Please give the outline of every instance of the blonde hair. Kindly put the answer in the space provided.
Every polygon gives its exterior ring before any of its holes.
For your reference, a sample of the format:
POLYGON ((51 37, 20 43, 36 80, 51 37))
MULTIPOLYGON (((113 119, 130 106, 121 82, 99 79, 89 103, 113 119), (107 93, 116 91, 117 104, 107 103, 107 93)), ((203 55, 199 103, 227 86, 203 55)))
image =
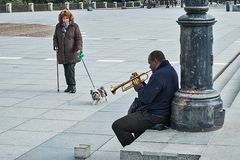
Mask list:
POLYGON ((62 22, 62 18, 65 16, 68 17, 70 22, 74 22, 74 16, 73 15, 69 10, 65 9, 61 11, 58 17, 58 21, 61 22, 62 22))

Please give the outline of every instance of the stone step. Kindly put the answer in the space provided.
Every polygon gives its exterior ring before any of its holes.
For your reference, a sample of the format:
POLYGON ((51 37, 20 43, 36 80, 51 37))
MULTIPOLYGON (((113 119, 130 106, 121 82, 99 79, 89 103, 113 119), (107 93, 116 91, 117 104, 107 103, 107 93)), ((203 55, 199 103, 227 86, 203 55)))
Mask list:
POLYGON ((214 81, 213 88, 217 90, 217 91, 221 93, 221 92, 225 86, 230 80, 233 76, 235 72, 239 69, 240 65, 240 56, 238 56, 233 62, 233 63, 229 65, 225 71, 214 81))
MULTIPOLYGON (((216 160, 220 159, 227 160, 235 160, 239 159, 240 142, 240 138, 239 136, 240 128, 237 126, 240 126, 239 115, 240 117, 240 93, 239 91, 233 102, 226 115, 225 122, 223 128, 217 132, 211 140, 202 154, 200 160, 216 160)), ((239 71, 238 74, 239 76, 239 71)))
POLYGON ((230 107, 233 101, 237 95, 240 89, 240 85, 239 81, 240 77, 240 56, 238 56, 238 57, 223 73, 215 82, 213 88, 220 92, 221 97, 223 101, 223 107, 226 109, 230 107))
POLYGON ((216 131, 210 132, 181 132, 171 129, 164 130, 160 132, 155 130, 148 130, 145 132, 136 140, 131 145, 127 146, 120 151, 120 160, 146 160, 144 159, 151 160, 161 159, 176 160, 199 160, 222 159, 235 160, 239 158, 240 140, 238 134, 240 131, 239 127, 240 123, 238 120, 240 115, 240 93, 239 91, 232 105, 226 115, 226 120, 225 124, 222 129, 216 131))
POLYGON ((240 90, 240 62, 239 64, 239 68, 235 73, 234 75, 231 79, 225 86, 221 92, 220 94, 222 98, 223 102, 223 106, 225 109, 231 107, 232 104, 234 100, 238 94, 240 90))

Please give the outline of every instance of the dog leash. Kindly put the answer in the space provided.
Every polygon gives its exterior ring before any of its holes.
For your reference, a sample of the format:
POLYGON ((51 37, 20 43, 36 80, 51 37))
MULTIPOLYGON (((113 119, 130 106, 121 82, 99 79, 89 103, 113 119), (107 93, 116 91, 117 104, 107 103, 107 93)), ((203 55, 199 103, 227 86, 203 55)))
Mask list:
POLYGON ((85 63, 83 59, 84 54, 83 54, 82 50, 80 50, 80 54, 76 57, 77 60, 82 61, 85 69, 91 82, 94 89, 95 89, 95 86, 89 73, 85 63))

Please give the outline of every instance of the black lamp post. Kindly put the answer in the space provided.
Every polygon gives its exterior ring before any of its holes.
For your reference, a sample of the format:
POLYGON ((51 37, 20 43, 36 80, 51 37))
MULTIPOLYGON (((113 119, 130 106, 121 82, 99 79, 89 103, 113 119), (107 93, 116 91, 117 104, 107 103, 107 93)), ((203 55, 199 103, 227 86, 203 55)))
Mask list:
POLYGON ((180 38, 181 50, 180 60, 181 68, 181 89, 176 93, 172 103, 172 115, 171 128, 181 131, 197 132, 204 131, 211 131, 216 130, 222 127, 224 122, 225 111, 222 107, 223 103, 218 92, 213 89, 212 71, 213 59, 212 49, 213 41, 212 27, 216 21, 215 18, 207 13, 208 9, 208 0, 185 0, 185 10, 188 14, 179 17, 177 22, 181 28, 180 38))
POLYGON ((167 0, 166 3, 166 8, 169 8, 169 0, 167 0))
POLYGON ((92 11, 93 10, 92 5, 92 0, 88 0, 88 5, 87 9, 88 11, 92 11))
POLYGON ((183 8, 183 0, 181 0, 181 8, 183 8))
POLYGON ((124 0, 122 0, 122 9, 127 9, 126 6, 126 1, 124 0))

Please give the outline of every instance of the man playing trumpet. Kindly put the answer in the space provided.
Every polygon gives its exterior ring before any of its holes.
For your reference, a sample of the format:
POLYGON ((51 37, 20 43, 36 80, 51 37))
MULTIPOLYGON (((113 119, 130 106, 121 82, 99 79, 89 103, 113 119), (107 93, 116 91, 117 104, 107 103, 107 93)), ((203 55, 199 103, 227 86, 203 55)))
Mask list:
MULTIPOLYGON (((132 83, 135 90, 138 94, 138 98, 136 98, 131 106, 129 111, 127 115, 117 120, 112 124, 112 128, 123 147, 130 144, 143 133, 146 129, 150 129, 158 124, 169 126, 170 117, 171 113, 171 102, 173 98, 174 94, 179 88, 178 78, 177 74, 175 70, 171 65, 167 59, 166 61, 164 54, 160 51, 156 50, 151 52, 148 58, 149 67, 152 71, 152 74, 147 84, 141 81, 140 78, 134 78, 132 83)), ((138 75, 135 73, 129 78, 132 78, 138 75)))

